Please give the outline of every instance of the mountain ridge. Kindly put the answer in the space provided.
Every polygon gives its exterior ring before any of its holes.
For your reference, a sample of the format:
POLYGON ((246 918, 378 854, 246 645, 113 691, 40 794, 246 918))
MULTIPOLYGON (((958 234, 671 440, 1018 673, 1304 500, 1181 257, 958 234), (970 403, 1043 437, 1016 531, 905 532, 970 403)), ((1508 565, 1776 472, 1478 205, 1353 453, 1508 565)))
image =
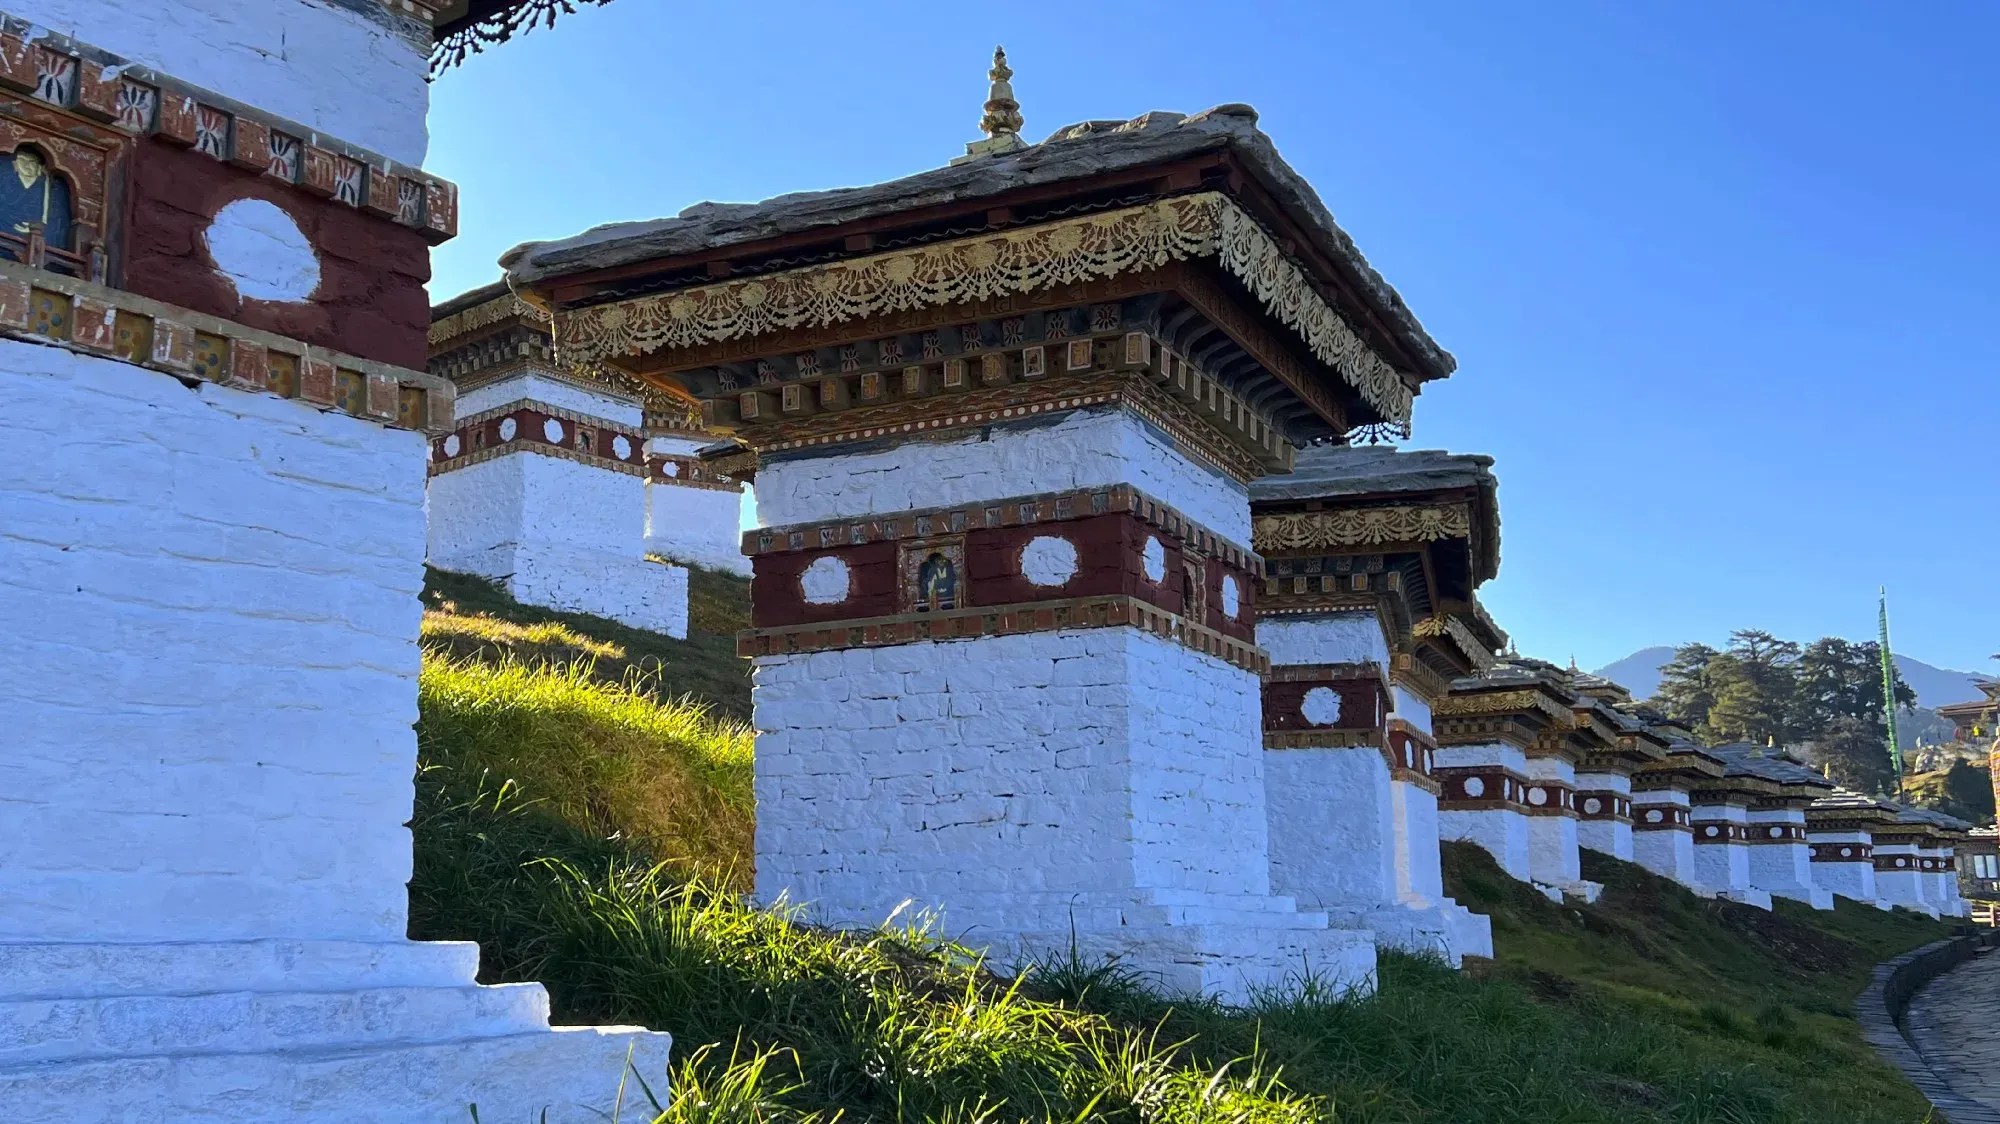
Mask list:
MULTIPOLYGON (((1953 703, 1978 700, 1984 696, 1976 684, 1987 677, 1970 672, 1941 668, 1898 653, 1894 658, 1899 674, 1917 694, 1917 707, 1930 709, 1953 703)), ((1674 648, 1670 646, 1650 646, 1605 665, 1593 673, 1625 686, 1637 700, 1648 698, 1657 691, 1660 681, 1660 668, 1673 658, 1674 648)))

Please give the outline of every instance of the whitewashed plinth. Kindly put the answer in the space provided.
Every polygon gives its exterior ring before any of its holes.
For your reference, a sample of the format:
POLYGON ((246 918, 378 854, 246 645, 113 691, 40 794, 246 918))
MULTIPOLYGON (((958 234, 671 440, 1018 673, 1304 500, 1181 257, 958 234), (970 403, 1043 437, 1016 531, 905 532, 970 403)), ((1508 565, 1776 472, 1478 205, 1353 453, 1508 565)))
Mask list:
POLYGON ((439 569, 477 575, 494 581, 522 604, 598 616, 677 638, 687 636, 687 569, 647 559, 644 535, 645 481, 638 476, 524 450, 440 473, 429 481, 428 560, 439 569))
MULTIPOLYGON (((742 492, 717 488, 705 488, 649 479, 645 487, 645 547, 647 554, 748 578, 751 572, 749 560, 741 553, 742 492)), ((699 439, 661 436, 649 438, 644 446, 650 457, 663 454, 692 457, 708 442, 699 439)))
POLYGON ((1777 897, 1805 902, 1816 909, 1833 909, 1833 893, 1816 884, 1813 876, 1810 844, 1803 838, 1778 842, 1772 832, 1785 832, 1804 828, 1805 814, 1800 808, 1782 809, 1752 809, 1749 814, 1749 829, 1752 842, 1748 848, 1750 884, 1777 897))
POLYGON ((1752 885, 1750 847, 1727 833, 1734 829, 1747 828, 1750 819, 1747 808, 1738 804, 1697 804, 1690 809, 1694 825, 1694 865, 1697 885, 1712 896, 1769 909, 1770 893, 1752 885))
POLYGON ((668 1036, 616 1029, 551 1033, 540 986, 477 987, 475 947, 407 941, 423 537, 424 437, 288 400, 206 384, 192 388, 143 368, 53 348, 0 340, 0 381, 14 412, 0 455, 0 624, 12 657, 0 688, 7 733, 0 773, 0 1120, 462 1124, 474 1102, 486 1120, 586 1121, 611 1105, 628 1048, 655 1086, 665 1073, 668 1036))

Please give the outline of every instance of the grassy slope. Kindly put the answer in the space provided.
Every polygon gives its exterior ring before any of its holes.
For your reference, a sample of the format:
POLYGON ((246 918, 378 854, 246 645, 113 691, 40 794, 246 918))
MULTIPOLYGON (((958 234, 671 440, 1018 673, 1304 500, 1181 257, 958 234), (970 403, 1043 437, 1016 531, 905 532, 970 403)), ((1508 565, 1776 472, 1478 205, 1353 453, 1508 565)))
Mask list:
MULTIPOLYGON (((683 1062, 678 1119, 783 1119, 839 1111, 854 1119, 1006 1119, 1458 1121, 1918 1122, 1924 1103, 1861 1047, 1847 1008, 1872 962, 1938 936, 1940 925, 1847 903, 1831 916, 1783 904, 1773 913, 1699 900, 1635 867, 1590 854, 1585 874, 1608 885, 1597 906, 1559 907, 1502 875, 1476 847, 1447 848, 1452 893, 1494 919, 1499 962, 1463 976, 1409 957, 1384 957, 1382 993, 1363 1003, 1295 1000, 1249 1014, 1154 999, 1089 966, 1054 965, 1013 992, 918 933, 834 936, 741 906, 725 886, 742 882, 750 846, 749 737, 727 717, 745 710, 743 666, 714 635, 681 644, 585 618, 529 611, 464 578, 434 576, 426 634, 441 650, 425 664, 412 932, 419 937, 480 939, 490 978, 547 981, 562 1019, 636 1022, 674 1030, 683 1062), (683 692, 717 700, 710 714, 668 701, 683 692), (595 654, 585 671, 535 665, 595 654), (616 685, 623 674, 646 676, 636 692, 616 685)), ((741 582, 697 574, 698 621, 740 621, 741 582)))

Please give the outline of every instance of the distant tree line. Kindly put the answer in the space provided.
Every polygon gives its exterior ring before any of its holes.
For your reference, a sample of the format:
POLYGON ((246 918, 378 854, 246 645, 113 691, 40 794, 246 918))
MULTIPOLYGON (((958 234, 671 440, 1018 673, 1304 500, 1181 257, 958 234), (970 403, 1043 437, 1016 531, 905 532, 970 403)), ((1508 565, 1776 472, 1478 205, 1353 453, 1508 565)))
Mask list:
MULTIPOLYGON (((1742 742, 1799 747, 1838 782, 1867 793, 1894 790, 1894 769, 1887 752, 1880 646, 1874 642, 1853 643, 1837 637, 1825 637, 1803 646, 1760 630, 1738 630, 1723 650, 1697 643, 1677 647, 1673 660, 1662 668, 1662 682, 1650 705, 1689 727, 1707 744, 1742 742)), ((1899 709, 1913 710, 1917 695, 1892 668, 1894 696, 1899 709)))

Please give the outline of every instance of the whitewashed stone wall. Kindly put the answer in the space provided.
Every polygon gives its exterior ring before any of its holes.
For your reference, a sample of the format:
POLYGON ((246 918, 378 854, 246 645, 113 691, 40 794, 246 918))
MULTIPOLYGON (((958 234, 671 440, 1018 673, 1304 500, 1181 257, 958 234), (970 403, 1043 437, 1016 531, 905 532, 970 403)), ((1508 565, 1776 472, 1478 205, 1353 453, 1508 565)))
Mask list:
MULTIPOLYGON (((1573 815, 1532 815, 1527 817, 1531 879, 1536 882, 1593 902, 1601 890, 1600 884, 1586 882, 1581 876, 1578 827, 1579 820, 1573 815)), ((1564 758, 1533 756, 1526 758, 1524 772, 1531 781, 1550 781, 1574 787, 1577 775, 1574 763, 1564 758)), ((1553 800, 1552 793, 1538 792, 1531 787, 1527 797, 1531 807, 1539 800, 1553 800)))
MULTIPOLYGON (((640 476, 522 450, 433 476, 428 489, 428 558, 439 569, 479 575, 499 583, 520 603, 590 614, 679 638, 687 636, 687 570, 646 558, 645 517, 646 481, 640 476)), ((636 429, 641 421, 639 405, 544 378, 524 375, 484 386, 460 399, 459 414, 464 416, 527 399, 636 429)))
MULTIPOLYGON (((1832 895, 1816 885, 1812 875, 1811 850, 1807 841, 1782 843, 1762 842, 1748 847, 1751 885, 1777 896, 1805 902, 1819 909, 1833 909, 1832 895)), ((1748 816, 1752 837, 1793 826, 1804 827, 1806 815, 1802 809, 1753 809, 1748 816)))
MULTIPOLYGON (((1439 811, 1440 838, 1475 843, 1489 852, 1504 871, 1516 879, 1527 881, 1532 879, 1528 817, 1520 812, 1509 810, 1444 810, 1439 811)), ((1439 747, 1435 761, 1439 767, 1465 767, 1483 765, 1498 765, 1526 775, 1526 756, 1520 748, 1502 742, 1476 745, 1439 747)))
MULTIPOLYGON (((1438 954, 1456 966, 1463 955, 1492 956, 1490 921, 1463 909, 1443 894, 1436 797, 1421 787, 1394 780, 1380 751, 1372 747, 1279 749, 1265 753, 1273 886, 1310 907, 1327 910, 1337 925, 1366 927, 1382 945, 1438 954)), ((1370 663, 1386 668, 1390 654, 1377 617, 1368 613, 1261 620, 1257 638, 1277 666, 1325 663, 1370 663)), ((1429 707, 1401 688, 1392 688, 1396 716, 1429 732, 1429 707)))
POLYGON ((939 444, 909 443, 877 451, 765 461, 758 470, 757 495, 759 520, 767 527, 855 517, 865 514, 968 504, 1023 495, 1129 483, 1214 531, 1247 547, 1251 537, 1247 492, 1242 486, 1187 459, 1165 435, 1124 410, 1072 414, 1046 424, 997 430, 975 438, 939 444))
POLYGON ((1576 783, 1579 790, 1577 800, 1580 816, 1577 826, 1578 846, 1630 861, 1634 855, 1633 831, 1630 823, 1615 820, 1582 818, 1582 816, 1599 814, 1600 809, 1584 806, 1589 799, 1603 801, 1603 797, 1587 797, 1584 792, 1610 792, 1630 798, 1630 779, 1628 775, 1614 773, 1578 772, 1576 783))
MULTIPOLYGON (((1700 892, 1706 892, 1695 869, 1695 846, 1689 831, 1665 829, 1643 830, 1635 826, 1633 833, 1633 860, 1652 872, 1700 892)), ((1668 788, 1639 792, 1634 795, 1634 817, 1636 825, 1655 824, 1671 821, 1675 810, 1687 811, 1691 806, 1686 789, 1668 788)))
POLYGON ((1692 806, 1696 840, 1693 849, 1697 882, 1709 893, 1768 909, 1771 905, 1769 892, 1753 887, 1750 876, 1750 848, 1738 842, 1718 843, 1702 843, 1703 821, 1741 825, 1748 825, 1749 815, 1746 807, 1734 804, 1697 804, 1692 806))
POLYGON ((1068 948, 1072 928, 1085 950, 1116 951, 1168 988, 1214 990, 1238 999, 1301 972, 1304 961, 1351 986, 1372 987, 1372 953, 1366 935, 1327 929, 1326 918, 1270 894, 1256 676, 1135 629, 1068 631, 758 658, 755 690, 758 897, 805 903, 814 919, 840 926, 877 925, 901 907, 941 912, 945 932, 1009 961, 1068 948))
POLYGON ((1875 877, 1878 899, 1892 906, 1911 909, 1932 917, 1940 916, 1936 903, 1930 900, 1925 877, 1916 870, 1920 851, 1914 844, 1877 844, 1874 852, 1878 860, 1887 859, 1888 863, 1878 863, 1875 877), (1895 868, 1894 861, 1898 856, 1908 860, 1906 869, 1895 868))
MULTIPOLYGON (((646 485, 645 539, 647 552, 748 578, 751 572, 749 560, 741 553, 742 494, 737 492, 663 484, 649 479, 646 485)), ((647 441, 647 453, 693 456, 705 444, 700 440, 676 437, 654 437, 647 441)))
MULTIPOLYGON (((1865 859, 1860 861, 1815 861, 1811 863, 1811 872, 1815 885, 1831 893, 1865 903, 1873 903, 1886 908, 1878 899, 1873 862, 1865 859)), ((1853 847, 1856 851, 1871 846, 1872 836, 1866 831, 1838 831, 1812 830, 1809 836, 1811 843, 1853 847)))
POLYGON ((7 0, 0 10, 256 108, 270 112, 409 165, 421 166, 427 153, 427 56, 414 42, 394 36, 384 5, 375 0, 7 0))
POLYGON ((597 1119, 584 1105, 608 1109, 630 1045, 648 1074, 664 1071, 666 1036, 546 1031, 546 998, 538 986, 476 987, 477 948, 405 941, 415 743, 424 438, 297 402, 175 380, 119 362, 0 340, 0 382, 10 406, 0 420, 0 633, 9 637, 0 691, 8 738, 0 769, 0 1119, 78 1122, 154 1120, 460 1122, 475 1101, 488 1118, 597 1119))

